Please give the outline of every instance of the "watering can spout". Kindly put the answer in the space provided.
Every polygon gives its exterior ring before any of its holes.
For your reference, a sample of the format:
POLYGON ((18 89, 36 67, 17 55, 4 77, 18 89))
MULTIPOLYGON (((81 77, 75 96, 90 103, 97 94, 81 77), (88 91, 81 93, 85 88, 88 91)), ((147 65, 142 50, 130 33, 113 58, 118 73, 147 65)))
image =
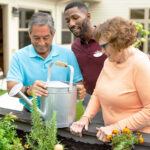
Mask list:
MULTIPOLYGON (((23 84, 21 83, 19 83, 13 87, 9 93, 9 96, 13 97, 13 96, 17 95, 18 96, 24 100, 24 102, 26 102, 28 106, 29 104, 30 108, 33 104, 32 101, 32 99, 28 99, 28 97, 24 94, 21 92, 21 90, 23 86, 23 84)), ((37 109, 38 111, 41 115, 42 119, 45 119, 45 113, 43 113, 38 107, 37 109)))

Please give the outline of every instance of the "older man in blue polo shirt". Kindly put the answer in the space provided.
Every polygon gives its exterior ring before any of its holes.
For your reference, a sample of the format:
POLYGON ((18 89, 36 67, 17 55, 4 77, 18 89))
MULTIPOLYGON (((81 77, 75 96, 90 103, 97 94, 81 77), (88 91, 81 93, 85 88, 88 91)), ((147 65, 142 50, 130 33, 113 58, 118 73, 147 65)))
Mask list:
MULTIPOLYGON (((37 13, 33 14, 30 21, 29 22, 29 34, 31 41, 32 44, 21 49, 16 52, 13 56, 10 63, 10 68, 7 77, 7 86, 8 92, 10 91, 12 87, 20 82, 24 85, 22 89, 23 93, 30 97, 33 89, 34 89, 37 97, 46 96, 48 95, 48 91, 47 91, 45 83, 47 80, 48 70, 50 63, 58 61, 64 62, 74 67, 74 75, 73 82, 83 84, 82 81, 82 76, 75 56, 73 52, 72 51, 62 47, 52 44, 53 37, 55 32, 53 18, 48 14, 40 12, 37 13)), ((52 68, 51 75, 51 79, 49 80, 56 81, 69 81, 70 74, 70 70, 68 68, 60 67, 54 65, 52 68)), ((79 86, 77 92, 78 90, 78 98, 81 99, 85 96, 85 91, 84 86, 79 86)), ((22 101, 21 101, 26 107, 27 109, 31 109, 22 101)))

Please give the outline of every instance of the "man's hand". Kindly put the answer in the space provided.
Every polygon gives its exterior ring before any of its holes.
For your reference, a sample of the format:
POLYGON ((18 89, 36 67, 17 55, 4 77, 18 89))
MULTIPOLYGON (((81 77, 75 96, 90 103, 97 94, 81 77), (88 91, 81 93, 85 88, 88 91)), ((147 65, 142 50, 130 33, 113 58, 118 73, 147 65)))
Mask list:
POLYGON ((86 95, 86 90, 82 82, 78 83, 77 84, 77 98, 80 99, 84 99, 86 95))
POLYGON ((48 96, 48 90, 46 88, 46 83, 42 81, 36 80, 32 86, 30 86, 29 90, 28 88, 29 95, 33 96, 32 95, 32 92, 35 91, 35 95, 38 97, 44 96, 48 96))

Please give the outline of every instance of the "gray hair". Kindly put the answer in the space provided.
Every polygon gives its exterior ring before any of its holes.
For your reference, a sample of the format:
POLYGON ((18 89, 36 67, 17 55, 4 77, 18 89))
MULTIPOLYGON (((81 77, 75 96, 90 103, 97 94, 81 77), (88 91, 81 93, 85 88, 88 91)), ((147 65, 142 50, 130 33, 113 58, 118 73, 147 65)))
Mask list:
POLYGON ((31 18, 28 25, 29 31, 30 34, 32 31, 32 26, 35 25, 43 26, 44 25, 48 25, 50 29, 52 35, 54 35, 55 32, 54 23, 52 16, 47 13, 39 12, 35 13, 34 13, 31 18))

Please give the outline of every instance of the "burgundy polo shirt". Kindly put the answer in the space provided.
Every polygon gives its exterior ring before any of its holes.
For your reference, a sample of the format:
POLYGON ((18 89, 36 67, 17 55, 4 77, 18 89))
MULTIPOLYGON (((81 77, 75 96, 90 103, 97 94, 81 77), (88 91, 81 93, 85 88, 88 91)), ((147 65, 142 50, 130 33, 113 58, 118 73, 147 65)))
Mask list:
POLYGON ((101 52, 101 47, 99 45, 94 39, 95 38, 91 38, 88 43, 87 43, 79 38, 77 38, 72 45, 72 49, 75 54, 79 64, 84 81, 84 84, 87 91, 87 93, 92 94, 93 91, 95 87, 97 79, 100 73, 103 66, 104 60, 106 59, 106 55, 103 54, 102 56, 98 57, 94 57, 93 55, 96 51, 100 50, 101 52))

